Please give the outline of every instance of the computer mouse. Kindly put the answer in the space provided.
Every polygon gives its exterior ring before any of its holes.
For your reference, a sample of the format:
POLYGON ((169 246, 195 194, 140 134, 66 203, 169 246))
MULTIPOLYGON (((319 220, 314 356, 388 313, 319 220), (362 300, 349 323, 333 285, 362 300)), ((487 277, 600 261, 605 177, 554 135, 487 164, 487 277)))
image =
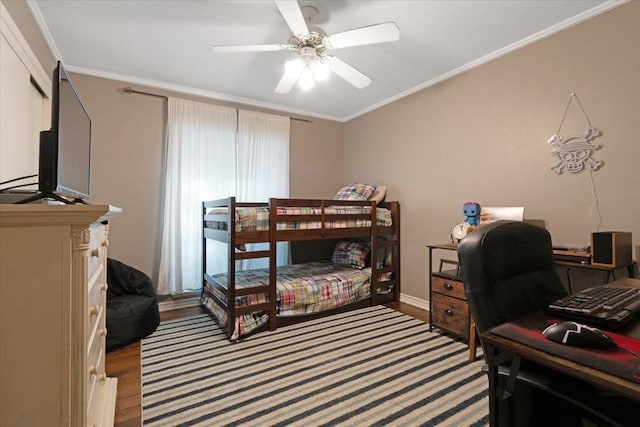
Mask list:
POLYGON ((607 335, 598 329, 593 327, 581 324, 571 321, 561 321, 546 328, 542 333, 546 338, 552 341, 572 346, 576 346, 601 349, 609 349, 618 347, 616 343, 607 335))

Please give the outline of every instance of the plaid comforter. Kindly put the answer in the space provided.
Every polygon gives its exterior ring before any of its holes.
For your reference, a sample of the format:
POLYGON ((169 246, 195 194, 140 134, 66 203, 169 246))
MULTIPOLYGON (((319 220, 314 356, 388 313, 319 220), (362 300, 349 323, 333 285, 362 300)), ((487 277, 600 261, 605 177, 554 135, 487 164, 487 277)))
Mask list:
MULTIPOLYGON (((296 264, 279 267, 276 292, 278 316, 290 316, 318 312, 352 303, 367 298, 370 294, 370 287, 371 269, 367 268, 360 270, 327 262, 311 262, 313 263, 296 264)), ((257 312, 235 318, 235 329, 232 339, 236 339, 240 336, 249 332, 266 323, 267 315, 263 312, 257 312)), ((268 269, 241 271, 236 273, 236 289, 269 283, 269 274, 268 269)), ((248 296, 236 297, 236 306, 244 306, 266 301, 268 297, 264 294, 256 294, 248 296)), ((218 318, 221 324, 226 325, 227 321, 225 312, 210 298, 203 302, 218 318)), ((213 275, 214 280, 226 288, 228 282, 226 274, 213 275)), ((215 287, 207 286, 210 291, 216 293, 215 287)), ((217 294, 219 298, 224 300, 223 295, 217 294)))
MULTIPOLYGON (((241 207, 236 209, 236 231, 269 231, 269 207, 241 207)), ((330 206, 324 208, 325 214, 370 214, 371 206, 330 206)), ((325 222, 325 228, 346 228, 369 227, 372 222, 368 219, 361 219, 357 220, 330 220, 325 222)), ((321 229, 321 221, 296 221, 294 222, 278 222, 277 230, 321 229)), ((318 207, 278 207, 277 215, 321 215, 322 209, 318 207)), ((376 208, 377 226, 392 226, 391 210, 383 208, 376 208)), ((208 213, 223 214, 227 212, 227 208, 215 208, 208 213)), ((218 228, 224 224, 208 221, 207 226, 211 228, 218 228)))

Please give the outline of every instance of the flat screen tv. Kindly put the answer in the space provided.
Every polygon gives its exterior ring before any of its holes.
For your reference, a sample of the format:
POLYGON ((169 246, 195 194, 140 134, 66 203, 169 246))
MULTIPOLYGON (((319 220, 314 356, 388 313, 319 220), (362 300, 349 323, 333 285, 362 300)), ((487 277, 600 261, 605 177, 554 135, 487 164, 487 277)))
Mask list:
POLYGON ((61 62, 58 63, 52 75, 51 129, 40 132, 38 194, 25 202, 41 199, 53 199, 66 203, 81 203, 90 196, 91 168, 91 120, 61 62))

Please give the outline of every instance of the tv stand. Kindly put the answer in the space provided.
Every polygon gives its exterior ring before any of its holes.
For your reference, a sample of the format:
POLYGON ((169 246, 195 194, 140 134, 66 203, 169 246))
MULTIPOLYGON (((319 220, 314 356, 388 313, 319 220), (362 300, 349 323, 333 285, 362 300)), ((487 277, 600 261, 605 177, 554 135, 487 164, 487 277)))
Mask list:
POLYGON ((15 204, 25 204, 34 202, 39 200, 46 199, 52 199, 56 200, 65 204, 75 204, 79 203, 84 204, 88 204, 81 199, 77 198, 70 200, 63 197, 55 193, 51 192, 40 192, 36 194, 22 200, 15 202, 15 204))

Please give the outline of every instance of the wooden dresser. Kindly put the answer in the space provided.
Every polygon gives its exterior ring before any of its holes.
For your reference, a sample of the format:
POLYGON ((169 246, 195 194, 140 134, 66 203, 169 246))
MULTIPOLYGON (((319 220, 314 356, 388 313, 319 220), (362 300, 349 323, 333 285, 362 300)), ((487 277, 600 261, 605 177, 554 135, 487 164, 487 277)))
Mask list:
POLYGON ((121 210, 107 205, 0 205, 0 426, 98 426, 113 425, 117 379, 105 377, 106 264, 108 240, 108 219, 121 210))
POLYGON ((439 268, 435 272, 433 266, 433 250, 448 251, 457 251, 457 244, 438 244, 428 245, 430 297, 429 302, 429 330, 437 327, 463 339, 470 344, 469 361, 476 360, 476 338, 475 323, 469 309, 464 289, 464 284, 459 274, 457 258, 453 260, 441 259, 439 268), (443 270, 443 266, 448 264, 449 268, 443 270))

